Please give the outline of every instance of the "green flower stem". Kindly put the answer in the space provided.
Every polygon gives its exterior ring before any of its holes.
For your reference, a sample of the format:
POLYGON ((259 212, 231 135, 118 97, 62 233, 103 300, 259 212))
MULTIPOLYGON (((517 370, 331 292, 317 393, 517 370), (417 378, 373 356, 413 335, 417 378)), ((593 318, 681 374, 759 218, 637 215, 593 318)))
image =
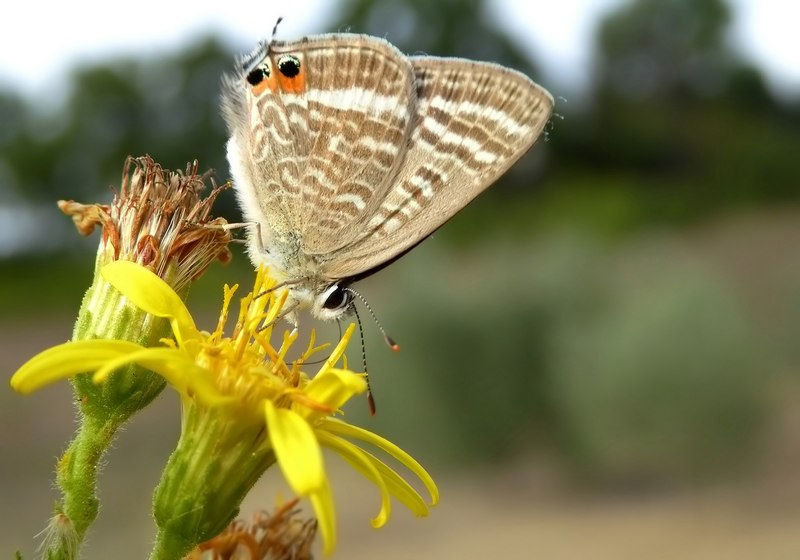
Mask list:
POLYGON ((225 416, 231 412, 223 408, 207 409, 188 399, 184 402, 182 435, 164 470, 154 497, 154 516, 159 529, 150 560, 170 560, 183 557, 196 546, 218 535, 237 515, 241 502, 266 469, 276 462, 274 451, 264 445, 263 429, 255 431, 249 422, 232 422, 225 416))
MULTIPOLYGON (((130 366, 117 372, 102 385, 94 384, 90 374, 77 375, 72 381, 78 405, 79 427, 75 437, 58 463, 56 481, 61 492, 61 500, 55 507, 57 513, 66 516, 72 526, 72 533, 54 536, 43 556, 49 560, 68 560, 76 557, 87 531, 97 516, 99 505, 96 488, 101 461, 119 428, 134 414, 149 404, 163 389, 166 383, 161 376, 137 366, 130 366)), ((167 320, 151 316, 130 304, 125 297, 103 279, 99 272, 105 256, 101 251, 97 258, 94 281, 84 298, 73 333, 73 340, 100 338, 126 340, 149 346, 157 345, 160 339, 169 335, 170 327, 167 320)))
MULTIPOLYGON (((85 295, 73 333, 73 340, 82 340, 100 338, 132 341, 146 347, 156 346, 163 337, 170 337, 171 328, 167 319, 155 317, 134 306, 101 276, 100 269, 105 262, 104 253, 99 253, 95 269, 94 282, 85 295)), ((165 382, 161 376, 136 366, 122 369, 102 384, 95 384, 89 374, 75 376, 72 381, 84 415, 90 415, 104 420, 122 423, 151 402, 164 388, 165 382)), ((176 276, 174 267, 171 271, 162 272, 162 276, 167 283, 176 276)), ((177 294, 185 300, 188 290, 188 285, 177 294)))
POLYGON ((77 556, 77 545, 82 542, 89 527, 96 518, 99 506, 99 501, 96 495, 96 489, 99 461, 110 444, 119 426, 111 422, 101 422, 89 417, 84 417, 75 437, 57 465, 57 482, 62 494, 62 503, 56 506, 59 514, 67 516, 71 523, 71 533, 56 533, 45 556, 48 560, 70 560, 77 556))

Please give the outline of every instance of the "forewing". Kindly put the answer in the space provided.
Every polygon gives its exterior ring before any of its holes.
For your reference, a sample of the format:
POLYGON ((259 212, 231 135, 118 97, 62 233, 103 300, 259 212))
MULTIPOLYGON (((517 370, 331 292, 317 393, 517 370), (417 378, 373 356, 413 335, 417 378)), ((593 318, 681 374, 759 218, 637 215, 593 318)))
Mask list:
POLYGON ((266 243, 275 233, 282 236, 296 227, 290 212, 294 200, 299 193, 299 155, 306 140, 304 117, 298 118, 292 105, 285 102, 269 52, 269 44, 263 43, 250 55, 240 60, 235 74, 224 76, 222 102, 223 114, 231 136, 227 145, 228 158, 237 194, 246 220, 261 223, 261 231, 266 243), (250 76, 260 68, 270 74, 257 84, 252 84, 250 76))
POLYGON ((363 233, 359 227, 366 217, 374 214, 384 199, 402 162, 402 154, 410 135, 416 96, 413 68, 408 59, 393 46, 384 40, 363 35, 336 35, 310 41, 306 53, 309 82, 305 97, 308 108, 309 144, 301 172, 302 202, 296 209, 300 213, 302 245, 304 253, 325 255, 348 244, 363 233))
POLYGON ((395 183, 378 209, 363 226, 364 236, 340 254, 324 272, 331 278, 345 278, 361 276, 402 254, 428 236, 495 181, 532 146, 540 135, 552 112, 553 100, 550 94, 521 73, 494 64, 433 57, 413 57, 417 94, 416 115, 404 164, 395 178, 395 183))
POLYGON ((361 233, 357 226, 381 204, 402 161, 398 156, 408 140, 415 103, 414 73, 410 61, 392 45, 382 39, 356 34, 319 35, 290 43, 272 42, 264 54, 272 72, 267 87, 249 88, 245 96, 246 132, 239 135, 240 155, 252 179, 257 201, 266 219, 279 234, 297 236, 300 250, 307 254, 327 254, 350 242, 361 233))

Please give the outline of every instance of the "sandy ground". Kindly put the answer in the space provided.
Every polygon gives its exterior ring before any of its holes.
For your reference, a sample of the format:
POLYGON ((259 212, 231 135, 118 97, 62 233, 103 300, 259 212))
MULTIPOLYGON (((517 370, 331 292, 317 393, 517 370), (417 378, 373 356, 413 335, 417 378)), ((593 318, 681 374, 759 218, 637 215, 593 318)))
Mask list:
MULTIPOLYGON (((427 519, 415 519, 398 505, 385 529, 371 530, 368 520, 377 510, 377 495, 368 483, 342 468, 340 462, 330 461, 340 523, 338 558, 357 560, 396 560, 414 558, 596 560, 742 560, 759 559, 792 560, 800 558, 800 491, 785 485, 763 483, 680 494, 618 498, 579 495, 558 487, 548 488, 549 475, 541 473, 533 457, 486 472, 434 473, 441 485, 442 501, 427 519)), ((154 530, 147 516, 149 492, 138 490, 152 487, 157 473, 147 466, 160 463, 163 449, 153 449, 151 456, 144 454, 122 461, 113 455, 102 482, 103 509, 84 558, 145 559, 154 530)), ((7 558, 18 545, 31 557, 32 537, 41 527, 55 496, 47 487, 46 460, 31 466, 27 475, 12 475, 13 485, 3 485, 1 554, 7 558)), ((244 504, 243 513, 274 504, 276 489, 267 482, 259 485, 244 504)))

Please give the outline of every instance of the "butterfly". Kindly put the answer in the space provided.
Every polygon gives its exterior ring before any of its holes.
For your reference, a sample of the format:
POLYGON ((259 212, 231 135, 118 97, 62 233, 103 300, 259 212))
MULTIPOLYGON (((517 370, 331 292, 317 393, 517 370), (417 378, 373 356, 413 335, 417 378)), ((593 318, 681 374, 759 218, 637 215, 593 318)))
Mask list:
POLYGON ((249 257, 257 265, 264 264, 289 291, 288 316, 300 308, 323 320, 337 320, 354 306, 352 283, 385 267, 415 247, 494 182, 537 141, 551 115, 554 103, 551 94, 521 73, 492 63, 430 56, 407 56, 385 40, 365 34, 321 34, 290 42, 272 40, 261 44, 250 54, 240 59, 234 73, 223 78, 222 112, 230 135, 226 150, 235 190, 246 221, 253 224, 247 239, 249 257))

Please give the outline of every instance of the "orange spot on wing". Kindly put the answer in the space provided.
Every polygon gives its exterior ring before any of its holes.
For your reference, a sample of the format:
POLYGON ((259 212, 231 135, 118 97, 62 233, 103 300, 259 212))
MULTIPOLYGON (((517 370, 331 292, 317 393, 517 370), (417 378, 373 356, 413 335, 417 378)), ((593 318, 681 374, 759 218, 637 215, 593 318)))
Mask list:
POLYGON ((272 72, 271 75, 256 85, 251 87, 252 94, 257 97, 263 93, 267 89, 273 92, 277 91, 278 83, 274 72, 272 72))
POLYGON ((254 86, 251 86, 251 91, 254 96, 259 96, 267 87, 267 80, 265 80, 254 86))
POLYGON ((281 89, 285 93, 305 93, 306 83, 305 69, 301 68, 299 73, 295 76, 290 78, 286 76, 277 71, 277 79, 281 89))

